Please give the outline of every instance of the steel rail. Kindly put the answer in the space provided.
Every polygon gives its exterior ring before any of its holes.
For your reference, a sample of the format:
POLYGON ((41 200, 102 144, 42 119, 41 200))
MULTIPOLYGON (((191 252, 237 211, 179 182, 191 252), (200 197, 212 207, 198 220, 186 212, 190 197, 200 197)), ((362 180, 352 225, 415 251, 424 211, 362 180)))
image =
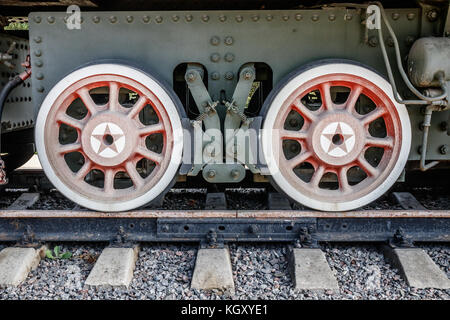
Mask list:
POLYGON ((100 212, 85 210, 11 210, 5 209, 0 211, 0 219, 23 218, 146 218, 181 218, 185 219, 208 218, 230 218, 277 219, 318 218, 425 218, 450 218, 450 210, 404 210, 400 209, 396 210, 359 210, 343 212, 323 212, 310 210, 306 211, 294 210, 144 210, 121 212, 100 212))

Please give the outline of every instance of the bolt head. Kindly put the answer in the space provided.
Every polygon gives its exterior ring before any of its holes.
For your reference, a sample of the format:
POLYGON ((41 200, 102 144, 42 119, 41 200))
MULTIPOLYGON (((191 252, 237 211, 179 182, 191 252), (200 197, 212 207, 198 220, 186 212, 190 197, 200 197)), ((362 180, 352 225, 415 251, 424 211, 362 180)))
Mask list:
POLYGON ((220 59, 220 54, 218 53, 215 53, 211 54, 210 58, 212 62, 218 62, 220 59))
POLYGON ((232 80, 234 76, 233 72, 229 71, 225 73, 225 79, 228 80, 232 80))
POLYGON ((210 40, 211 45, 212 45, 216 46, 220 44, 220 38, 217 36, 213 36, 210 40))
POLYGON ((227 45, 232 45, 234 41, 233 38, 234 37, 228 36, 226 38, 225 36, 224 43, 227 45))
POLYGON ((211 79, 214 80, 219 80, 220 78, 220 74, 217 72, 213 72, 211 75, 211 79))
POLYGON ((231 62, 233 61, 235 57, 233 53, 226 53, 224 59, 226 60, 224 61, 231 62))
POLYGON ((240 175, 240 174, 239 170, 235 169, 233 169, 230 174, 233 179, 237 179, 240 175))
POLYGON ((196 77, 196 76, 194 72, 189 72, 186 76, 186 77, 189 82, 191 82, 195 81, 196 77))
POLYGON ((448 146, 446 145, 442 145, 440 148, 440 153, 444 155, 445 154, 447 154, 448 150, 448 146))
POLYGON ((213 178, 217 175, 216 174, 215 170, 209 170, 207 174, 207 175, 209 178, 213 178))

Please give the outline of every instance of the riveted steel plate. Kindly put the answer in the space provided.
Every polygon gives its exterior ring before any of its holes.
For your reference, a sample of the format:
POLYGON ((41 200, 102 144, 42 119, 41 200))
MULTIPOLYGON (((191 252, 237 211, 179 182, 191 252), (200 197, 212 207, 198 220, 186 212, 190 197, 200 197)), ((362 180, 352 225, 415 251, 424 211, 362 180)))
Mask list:
MULTIPOLYGON (((33 97, 36 113, 49 90, 65 75, 82 65, 105 59, 119 59, 151 72, 172 85, 174 68, 181 63, 202 63, 208 72, 208 90, 213 100, 231 99, 238 77, 239 68, 248 62, 264 62, 272 68, 274 85, 290 72, 306 63, 323 58, 341 58, 355 60, 370 66, 385 76, 385 69, 379 45, 371 46, 364 43, 365 27, 361 22, 363 11, 343 8, 328 8, 316 10, 233 11, 213 11, 81 12, 82 22, 79 29, 68 29, 64 21, 65 13, 36 12, 29 15, 29 22, 33 72, 33 97), (39 73, 45 75, 41 80, 35 76, 39 73)), ((403 56, 407 54, 411 40, 418 38, 422 30, 432 30, 433 22, 421 22, 420 8, 405 9, 388 9, 387 14, 398 37, 403 56), (398 18, 392 19, 392 13, 398 13, 398 18)), ((428 159, 449 159, 449 154, 444 155, 439 152, 440 146, 448 140, 447 134, 438 127, 440 123, 447 120, 448 115, 436 113, 433 117, 430 133, 428 159)), ((421 133, 418 128, 423 119, 418 107, 409 107, 414 137, 410 159, 419 159, 418 147, 421 142, 421 133)), ((400 94, 407 99, 405 87, 397 77, 400 94)), ((388 47, 391 59, 394 63, 393 48, 388 47)), ((370 30, 368 37, 376 36, 376 30, 370 30)))
MULTIPOLYGON (((2 133, 28 128, 34 126, 34 113, 32 95, 31 80, 27 79, 24 83, 14 89, 9 95, 6 101, 2 117, 2 133)), ((20 64, 25 61, 28 53, 28 40, 4 34, 0 34, 0 53, 6 53, 12 42, 16 42, 16 46, 11 53, 13 60, 6 60, 13 64, 14 68, 11 69, 4 64, 0 62, 0 88, 4 87, 8 81, 16 75, 21 73, 24 69, 20 64)))

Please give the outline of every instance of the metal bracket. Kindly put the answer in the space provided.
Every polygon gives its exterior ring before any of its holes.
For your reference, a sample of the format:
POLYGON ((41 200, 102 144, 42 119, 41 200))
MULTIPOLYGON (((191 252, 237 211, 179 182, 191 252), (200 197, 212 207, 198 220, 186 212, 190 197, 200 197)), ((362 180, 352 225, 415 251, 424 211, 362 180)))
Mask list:
POLYGON ((256 76, 256 71, 253 63, 249 63, 244 66, 240 73, 238 82, 234 91, 231 102, 224 101, 225 106, 227 107, 227 111, 224 124, 226 150, 225 154, 227 162, 234 162, 237 152, 235 152, 235 137, 239 130, 247 130, 250 122, 244 114, 244 110, 256 76))
POLYGON ((215 248, 216 249, 220 249, 224 248, 225 244, 224 240, 222 235, 218 234, 217 233, 214 229, 210 229, 206 235, 205 239, 204 240, 200 242, 200 248, 204 249, 208 248, 209 249, 215 248))
POLYGON ((297 247, 310 248, 318 248, 319 246, 318 241, 315 235, 314 229, 311 227, 301 227, 300 230, 299 234, 299 238, 296 240, 294 245, 297 247))
MULTIPOLYGON (((185 80, 197 106, 201 114, 197 120, 192 122, 192 126, 201 128, 201 123, 203 123, 205 127, 206 133, 202 135, 202 139, 198 140, 195 136, 195 142, 198 143, 202 140, 203 154, 207 156, 199 163, 216 162, 222 162, 223 156, 223 139, 222 134, 220 131, 220 119, 215 108, 219 102, 213 102, 202 80, 203 76, 203 70, 201 66, 196 64, 188 64, 188 65, 185 75, 185 80), (208 152, 203 152, 208 149, 208 152)), ((197 152, 197 148, 195 148, 193 152, 197 152)))
POLYGON ((393 248, 400 247, 405 248, 409 248, 414 247, 411 237, 408 236, 403 229, 403 228, 399 227, 395 232, 393 236, 389 241, 389 245, 393 248))

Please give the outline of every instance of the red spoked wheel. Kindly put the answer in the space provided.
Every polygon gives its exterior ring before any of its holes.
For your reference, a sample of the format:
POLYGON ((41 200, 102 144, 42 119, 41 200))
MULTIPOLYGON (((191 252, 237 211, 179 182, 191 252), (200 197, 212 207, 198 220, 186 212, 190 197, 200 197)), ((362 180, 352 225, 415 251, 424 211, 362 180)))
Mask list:
POLYGON ((398 177, 406 162, 409 152, 411 136, 409 118, 405 107, 396 103, 392 96, 390 85, 376 73, 361 66, 347 63, 331 63, 303 70, 285 84, 270 102, 263 128, 263 151, 274 181, 282 190, 295 200, 309 207, 321 210, 337 211, 354 209, 373 201, 389 189, 398 177))
POLYGON ((122 65, 102 64, 87 67, 76 71, 66 77, 51 90, 40 109, 36 126, 37 145, 39 157, 46 173, 57 188, 70 199, 81 205, 95 210, 116 211, 132 209, 143 205, 154 199, 164 191, 173 179, 181 162, 182 136, 181 122, 175 103, 160 84, 143 72, 122 65))

